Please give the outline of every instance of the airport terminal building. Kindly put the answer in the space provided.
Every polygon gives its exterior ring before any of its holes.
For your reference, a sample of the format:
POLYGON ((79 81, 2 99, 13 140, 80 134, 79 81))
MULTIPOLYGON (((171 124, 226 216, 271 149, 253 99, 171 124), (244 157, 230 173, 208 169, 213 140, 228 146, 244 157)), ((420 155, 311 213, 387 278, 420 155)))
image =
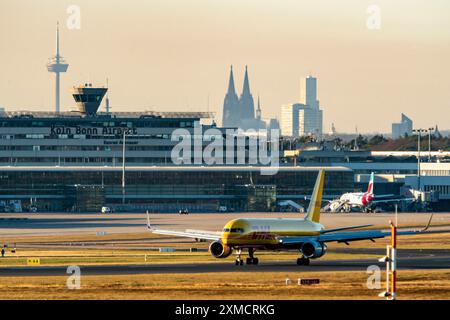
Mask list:
MULTIPOLYGON (((233 166, 173 165, 171 158, 171 150, 177 142, 171 141, 171 133, 178 128, 193 130, 194 122, 199 121, 201 115, 189 113, 183 114, 161 114, 157 115, 133 113, 100 114, 85 116, 71 114, 37 113, 6 113, 0 117, 0 204, 0 210, 4 211, 8 203, 20 203, 24 209, 31 203, 35 204, 39 211, 96 211, 106 204, 119 211, 147 210, 157 212, 175 212, 183 208, 193 212, 207 212, 216 211, 220 205, 236 211, 274 211, 279 200, 303 201, 311 193, 319 167, 281 167, 276 175, 261 175, 261 168, 257 166, 233 166), (124 133, 126 133, 124 150, 124 133)), ((353 189, 353 170, 339 167, 327 169, 325 192, 330 195, 337 195, 353 189)))
MULTIPOLYGON (((25 209, 32 203, 41 211, 65 211, 69 212, 96 211, 104 205, 110 206, 119 211, 135 211, 174 212, 184 208, 192 212, 210 212, 222 207, 238 211, 275 211, 280 201, 291 200, 304 205, 313 188, 317 171, 321 168, 326 170, 325 194, 337 198, 343 193, 366 189, 370 172, 375 172, 376 193, 400 195, 403 187, 408 185, 417 189, 417 158, 414 152, 335 151, 301 151, 295 164, 281 161, 279 172, 273 176, 261 174, 261 168, 257 165, 176 165, 172 162, 171 151, 178 142, 172 140, 172 134, 176 128, 194 132, 196 123, 207 117, 207 113, 191 112, 176 113, 134 112, 106 113, 92 111, 92 105, 87 106, 89 97, 78 96, 79 111, 60 113, 30 112, 0 112, 0 213, 12 205, 25 209)), ((438 191, 440 206, 446 210, 450 202, 449 174, 450 170, 449 153, 435 152, 422 155, 432 161, 422 163, 421 170, 420 188, 425 191, 438 191)), ((203 130, 213 127, 222 132, 226 129, 204 124, 203 130)))
MULTIPOLYGON (((172 141, 172 134, 176 128, 194 132, 194 127, 202 118, 209 117, 207 113, 191 112, 176 113, 134 112, 106 113, 96 112, 106 89, 87 86, 75 87, 73 95, 78 108, 77 112, 52 113, 38 112, 4 112, 0 114, 0 211, 5 210, 10 203, 20 203, 24 209, 32 203, 41 211, 98 211, 103 205, 111 206, 117 210, 146 210, 158 212, 174 212, 184 208, 193 211, 216 211, 220 205, 238 211, 274 211, 278 200, 303 201, 312 191, 319 167, 281 167, 276 175, 262 175, 260 167, 246 164, 211 166, 202 164, 192 165, 176 165, 172 162, 171 151, 178 141, 172 141)), ((334 195, 353 190, 354 185, 352 170, 340 167, 327 169, 325 194, 334 195)), ((214 125, 203 126, 203 130, 212 127, 222 131, 214 125)))

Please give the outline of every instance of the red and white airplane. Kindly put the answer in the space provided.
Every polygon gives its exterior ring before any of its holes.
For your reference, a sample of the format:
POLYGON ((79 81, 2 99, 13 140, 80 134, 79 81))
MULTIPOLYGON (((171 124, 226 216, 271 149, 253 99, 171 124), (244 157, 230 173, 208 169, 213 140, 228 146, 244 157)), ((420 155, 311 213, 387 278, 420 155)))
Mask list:
POLYGON ((349 212, 355 207, 367 212, 371 209, 372 205, 377 203, 396 202, 403 201, 409 199, 400 198, 396 198, 392 199, 393 195, 374 195, 374 174, 372 171, 370 178, 367 191, 365 192, 358 192, 346 193, 342 195, 339 199, 332 200, 324 209, 331 212, 349 212), (382 198, 391 198, 389 199, 380 199, 382 198))

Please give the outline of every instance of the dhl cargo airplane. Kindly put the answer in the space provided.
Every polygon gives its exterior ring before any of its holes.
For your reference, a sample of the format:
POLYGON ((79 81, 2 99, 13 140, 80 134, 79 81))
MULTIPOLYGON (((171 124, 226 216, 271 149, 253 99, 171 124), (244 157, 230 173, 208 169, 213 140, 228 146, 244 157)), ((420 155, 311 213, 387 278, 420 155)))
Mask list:
MULTIPOLYGON (((272 250, 276 251, 287 250, 299 250, 300 256, 297 260, 297 265, 309 265, 310 259, 320 258, 326 253, 327 247, 326 243, 331 242, 348 243, 352 241, 365 240, 372 240, 389 236, 390 232, 378 230, 347 231, 347 230, 367 227, 371 225, 364 225, 327 229, 319 223, 323 189, 324 189, 324 171, 320 169, 311 199, 305 218, 241 218, 229 221, 225 226, 221 234, 205 231, 174 231, 157 229, 151 226, 149 217, 147 213, 147 226, 150 231, 157 234, 178 236, 212 241, 209 247, 210 254, 216 258, 225 258, 231 255, 234 249, 237 255, 235 265, 244 265, 241 258, 242 250, 247 248, 249 256, 246 260, 246 264, 258 264, 258 258, 254 257, 255 250, 272 250)), ((420 233, 427 230, 431 222, 432 215, 427 225, 423 230, 415 231, 398 231, 397 235, 408 235, 420 233)))

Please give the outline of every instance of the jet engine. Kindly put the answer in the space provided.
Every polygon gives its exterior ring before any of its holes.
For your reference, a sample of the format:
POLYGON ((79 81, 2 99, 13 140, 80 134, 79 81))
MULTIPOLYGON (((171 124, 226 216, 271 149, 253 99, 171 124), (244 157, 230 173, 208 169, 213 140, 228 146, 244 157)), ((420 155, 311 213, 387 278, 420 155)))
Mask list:
POLYGON ((304 257, 309 258, 318 258, 322 256, 326 253, 327 246, 323 243, 314 241, 310 242, 304 242, 301 248, 301 251, 304 257))
POLYGON ((228 246, 224 245, 219 241, 215 241, 211 243, 209 247, 209 250, 212 256, 216 258, 225 258, 232 254, 232 248, 228 246))

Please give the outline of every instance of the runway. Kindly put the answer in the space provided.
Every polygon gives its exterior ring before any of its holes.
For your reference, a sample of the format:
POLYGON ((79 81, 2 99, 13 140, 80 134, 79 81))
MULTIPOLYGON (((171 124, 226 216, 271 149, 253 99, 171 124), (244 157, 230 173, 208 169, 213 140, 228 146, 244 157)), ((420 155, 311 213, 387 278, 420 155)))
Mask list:
MULTIPOLYGON (((143 264, 121 265, 90 265, 80 266, 82 275, 120 275, 143 274, 166 274, 236 272, 312 272, 347 271, 365 271, 369 265, 377 265, 382 269, 386 266, 375 259, 347 260, 312 260, 310 266, 297 266, 295 261, 290 262, 282 261, 270 261, 266 262, 262 261, 257 266, 251 265, 236 266, 231 258, 225 262, 178 264, 174 263, 168 264, 143 264)), ((405 270, 450 269, 450 254, 438 255, 433 257, 427 256, 406 257, 398 259, 398 270, 405 270)), ((43 266, 35 267, 28 266, 24 267, 0 267, 0 277, 13 276, 67 276, 67 266, 43 266)))
MULTIPOLYGON (((9 213, 0 215, 0 234, 5 238, 19 238, 38 236, 94 235, 98 232, 103 232, 109 234, 134 233, 147 233, 145 213, 117 213, 109 214, 87 213, 9 213)), ((245 216, 250 218, 254 217, 265 218, 271 217, 296 218, 302 218, 304 214, 292 213, 204 213, 187 215, 169 214, 150 214, 152 224, 156 227, 178 230, 193 229, 191 228, 213 231, 221 231, 223 226, 230 220, 245 216)), ((375 227, 384 228, 389 227, 389 221, 393 219, 393 214, 387 213, 370 214, 358 213, 340 214, 322 213, 321 218, 321 223, 328 228, 332 228, 352 225, 371 224, 375 227)), ((398 215, 399 225, 403 227, 410 226, 424 226, 428 222, 429 214, 425 213, 402 213, 398 215)), ((450 213, 435 213, 432 225, 438 225, 450 227, 450 213)))

